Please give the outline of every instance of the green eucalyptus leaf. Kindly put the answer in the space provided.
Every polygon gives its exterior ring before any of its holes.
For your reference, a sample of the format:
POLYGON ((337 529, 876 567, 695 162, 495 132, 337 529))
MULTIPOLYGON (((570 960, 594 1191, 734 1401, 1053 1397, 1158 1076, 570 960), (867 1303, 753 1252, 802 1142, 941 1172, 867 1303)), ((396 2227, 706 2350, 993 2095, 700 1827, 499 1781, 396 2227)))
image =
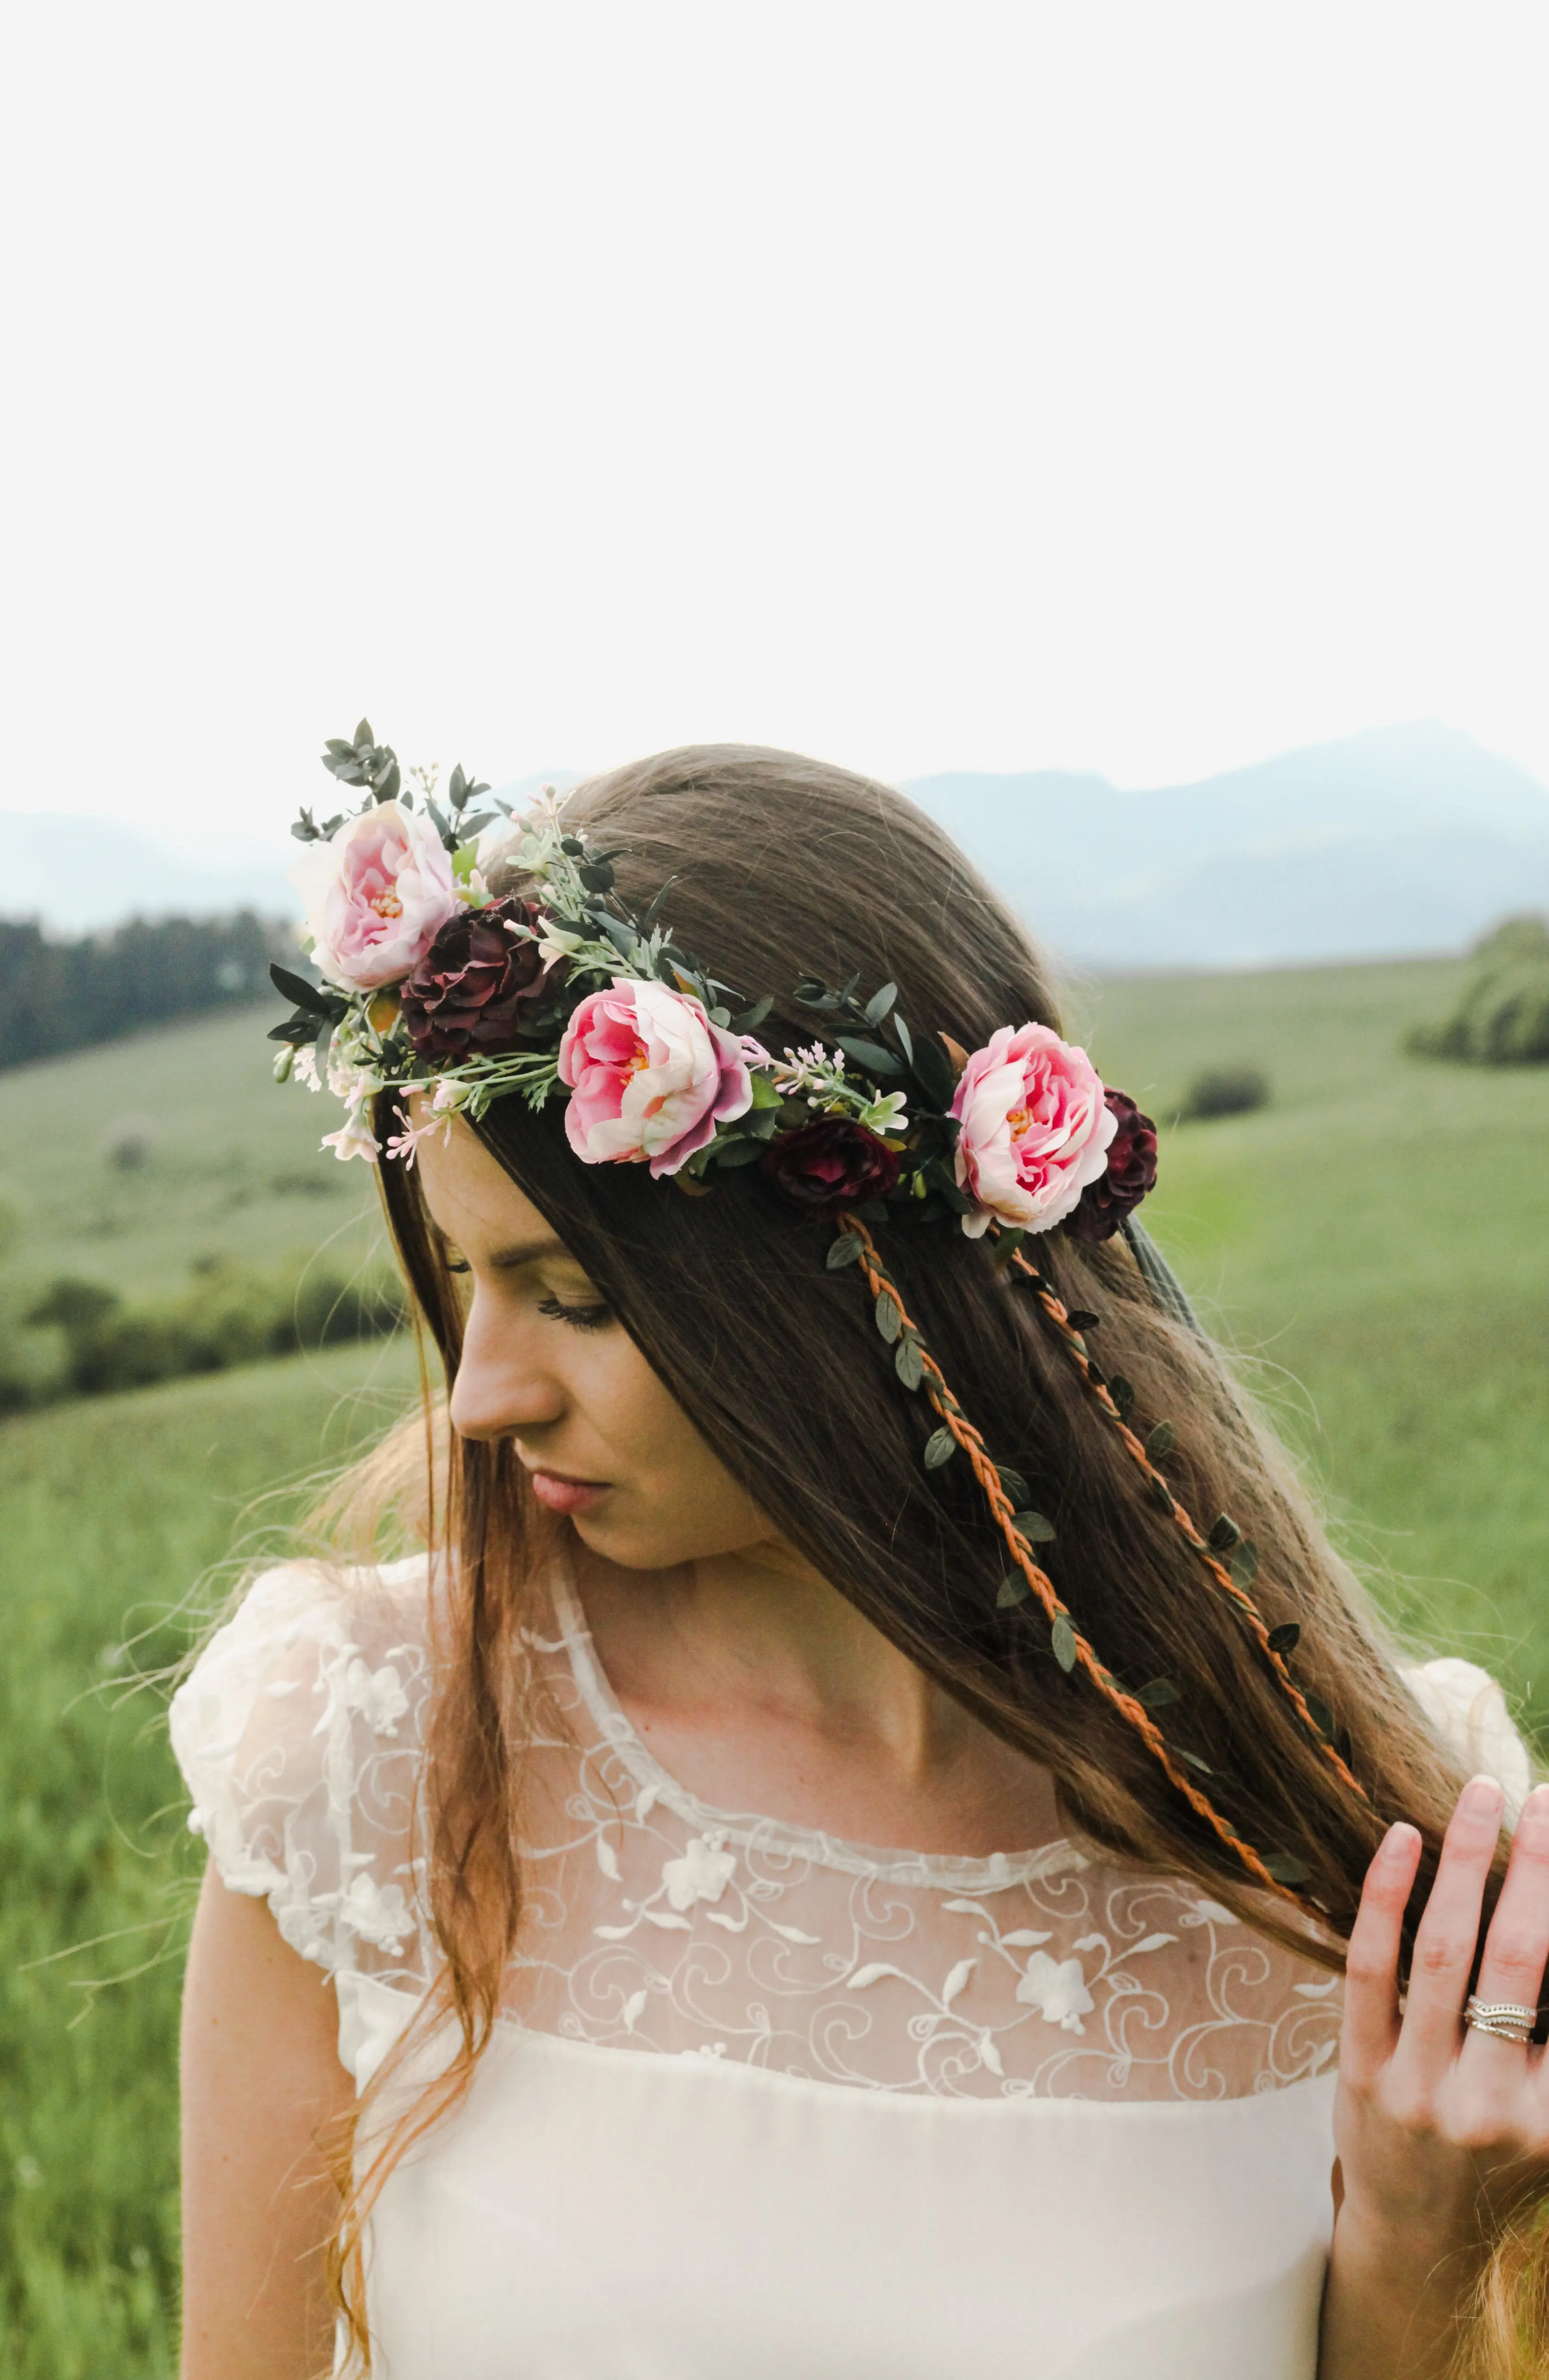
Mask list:
POLYGON ((1068 1613, 1060 1612, 1054 1620, 1051 1632, 1051 1645, 1054 1655, 1061 1670, 1068 1674, 1073 1670, 1077 1658, 1077 1639, 1073 1623, 1068 1613))
POLYGON ((1002 1609, 1012 1608, 1031 1597, 1032 1589, 1021 1570, 1013 1570, 1006 1574, 999 1585, 997 1597, 997 1608, 1002 1609))
POLYGON ((1325 1702, 1313 1692, 1304 1690, 1303 1697, 1313 1719, 1325 1738, 1331 1742, 1336 1732, 1336 1726, 1333 1713, 1325 1702))
POLYGON ((1071 1327, 1079 1332, 1084 1332, 1099 1326, 1102 1318, 1097 1314, 1087 1309, 1076 1308, 1068 1311, 1067 1318, 1071 1327))
POLYGON ((1018 1510, 1013 1516, 1013 1524, 1030 1543, 1053 1543, 1058 1534, 1053 1524, 1041 1512, 1032 1510, 1018 1510))
POLYGON ((1181 1746, 1171 1745, 1172 1752, 1190 1767, 1205 1777, 1213 1777, 1216 1773, 1210 1764, 1198 1755, 1181 1746))
POLYGON ((1174 1510, 1174 1500, 1169 1485, 1165 1479, 1158 1477, 1148 1483, 1148 1489, 1158 1510, 1171 1517, 1174 1510))
POLYGON ((1242 1534, 1237 1524, 1227 1513, 1221 1513, 1212 1524, 1206 1541, 1211 1551, 1218 1554, 1229 1552, 1242 1541, 1242 1534))
POLYGON ((912 1070, 925 1096, 927 1106, 941 1112, 950 1108, 956 1092, 957 1079, 951 1062, 940 1042, 933 1035, 917 1041, 914 1050, 912 1070))
POLYGON ((897 1340, 902 1327, 902 1313, 897 1301, 889 1291, 884 1288, 876 1300, 875 1312, 876 1328, 889 1345, 897 1340))
POLYGON ((1000 1231, 996 1240, 992 1258, 993 1269, 1003 1274, 1010 1267, 1027 1234, 1022 1227, 1010 1227, 1000 1231))
POLYGON ((763 1141, 736 1136, 716 1144, 712 1152, 718 1164, 726 1169, 735 1169, 751 1164, 763 1154, 763 1141))
POLYGON ((914 1051, 912 1037, 903 1018, 895 1011, 891 1019, 892 1028, 900 1043, 906 1060, 913 1064, 914 1051))
POLYGON ((949 1461, 956 1451, 957 1442, 950 1428, 944 1425, 932 1433, 926 1445, 923 1457, 925 1466, 928 1471, 939 1468, 949 1461))
POLYGON ((997 1464, 997 1469, 1002 1488, 1015 1508, 1031 1507, 1031 1492, 1025 1480, 1015 1469, 997 1464))
POLYGON ((904 1387, 911 1391, 918 1391, 923 1380, 924 1368, 920 1344, 913 1331, 905 1330, 896 1348, 894 1361, 897 1376, 904 1387))
POLYGON ((1108 1383, 1109 1394, 1121 1418, 1127 1423, 1133 1412, 1136 1401, 1136 1393, 1132 1384, 1124 1377, 1116 1375, 1111 1378, 1108 1383))
POLYGON ((1162 1420, 1156 1424, 1144 1440, 1144 1450, 1148 1460, 1154 1463, 1161 1463, 1176 1446, 1176 1429, 1169 1420, 1162 1420))
POLYGON ((277 990, 297 1008, 314 1016, 332 1015, 337 1003, 337 994, 331 998, 319 987, 313 985, 289 969, 276 963, 271 963, 270 976, 277 990))
POLYGON ((1292 1888, 1303 1886, 1311 1881, 1312 1870, 1306 1864, 1293 1855, 1284 1852, 1269 1853, 1264 1860, 1265 1869, 1276 1882, 1292 1888))
POLYGON ((766 994, 734 1017, 731 1028, 737 1035, 752 1034, 764 1023, 773 1007, 773 994, 766 994))
POLYGON ((1135 1698, 1147 1711, 1154 1711, 1182 1701, 1181 1690, 1172 1679, 1164 1676, 1155 1680, 1136 1692, 1135 1698))
POLYGON ((1259 1560, 1256 1546, 1253 1540, 1244 1538, 1232 1553, 1228 1565, 1229 1574, 1234 1584, 1244 1592, 1251 1588, 1257 1575, 1259 1560))
POLYGON ((840 1233, 829 1246, 825 1257, 825 1269, 835 1271, 858 1263, 863 1253, 860 1240, 853 1233, 847 1231, 840 1233))
POLYGON ((879 1026, 888 1015, 897 998, 897 985, 890 981, 884 984, 865 1005, 865 1012, 867 1022, 874 1026, 879 1026))
POLYGON ((856 1064, 871 1075, 880 1078, 897 1077, 903 1073, 902 1061, 878 1043, 861 1038, 845 1035, 835 1036, 838 1048, 856 1064))

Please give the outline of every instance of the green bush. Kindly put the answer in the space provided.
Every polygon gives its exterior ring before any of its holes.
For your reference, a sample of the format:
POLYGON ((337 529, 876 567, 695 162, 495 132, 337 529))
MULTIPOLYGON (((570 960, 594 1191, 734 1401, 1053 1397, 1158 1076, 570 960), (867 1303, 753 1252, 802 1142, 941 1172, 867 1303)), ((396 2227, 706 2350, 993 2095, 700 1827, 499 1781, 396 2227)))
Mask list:
POLYGON ((1474 968, 1451 1015, 1438 1022, 1416 1026, 1407 1035, 1405 1044, 1410 1054, 1485 1065, 1539 1064, 1549 1062, 1549 920, 1533 915, 1507 919, 1474 948, 1474 968))
POLYGON ((406 1317, 404 1294, 395 1281, 377 1274, 345 1280, 315 1268, 274 1278, 214 1260, 197 1268, 190 1290, 180 1299, 128 1307, 105 1285, 67 1276, 56 1279, 23 1318, 31 1329, 54 1329, 64 1342, 64 1365, 53 1380, 29 1378, 24 1366, 0 1364, 0 1408, 14 1410, 64 1392, 92 1396, 229 1368, 269 1357, 392 1335, 406 1317))
POLYGON ((1270 1099, 1267 1077, 1258 1068, 1245 1067, 1207 1069, 1194 1076, 1186 1091, 1180 1112, 1180 1121, 1201 1121, 1250 1112, 1265 1107, 1270 1099))

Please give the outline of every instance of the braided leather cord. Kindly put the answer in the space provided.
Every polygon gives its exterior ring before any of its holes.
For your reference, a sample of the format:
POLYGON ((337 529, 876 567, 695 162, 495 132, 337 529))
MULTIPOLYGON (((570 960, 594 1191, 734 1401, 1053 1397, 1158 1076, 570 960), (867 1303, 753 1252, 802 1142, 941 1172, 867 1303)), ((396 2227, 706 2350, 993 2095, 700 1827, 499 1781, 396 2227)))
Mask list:
POLYGON ((959 1448, 965 1453, 1011 1556, 1051 1624, 1063 1619, 1071 1630, 1075 1664, 1135 1731, 1175 1789, 1262 1888, 1301 1907, 1301 1897, 1275 1878, 1258 1853, 1241 1839, 1180 1765, 1146 1709, 1104 1668, 1014 1523, 1014 1509, 979 1431, 966 1419, 934 1358, 927 1353, 895 1283, 887 1276, 868 1230, 853 1212, 840 1218, 840 1230, 853 1233, 861 1247, 860 1265, 875 1304, 886 1292, 897 1306, 902 1329, 911 1331, 917 1345, 928 1400, 959 1448))
POLYGON ((1040 1305, 1078 1368, 1090 1395, 1116 1428, 1127 1451, 1151 1486, 1159 1505, 1164 1501, 1176 1525, 1223 1593, 1240 1610, 1292 1708, 1344 1785, 1364 1802, 1369 1798, 1335 1745, 1325 1736, 1280 1654, 1271 1643, 1268 1628, 1254 1600, 1217 1558, 1148 1455, 1144 1443, 1124 1420, 1105 1381, 1095 1371, 1080 1333, 1071 1325, 1065 1305, 1018 1249, 1011 1260, 1019 1270, 1035 1282, 1040 1305))

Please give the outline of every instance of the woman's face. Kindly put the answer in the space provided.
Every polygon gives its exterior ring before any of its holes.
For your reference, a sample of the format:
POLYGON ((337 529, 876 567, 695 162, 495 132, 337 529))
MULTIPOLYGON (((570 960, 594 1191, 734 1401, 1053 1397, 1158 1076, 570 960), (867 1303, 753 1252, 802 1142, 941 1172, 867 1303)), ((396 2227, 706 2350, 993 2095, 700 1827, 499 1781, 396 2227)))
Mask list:
POLYGON ((511 1439, 541 1503, 570 1518, 579 1536, 600 1555, 627 1568, 657 1569, 778 1543, 773 1525, 718 1460, 542 1216, 466 1126, 455 1122, 448 1139, 435 1134, 419 1145, 418 1160, 430 1215, 468 1293, 463 1353, 451 1401, 453 1426, 467 1439, 511 1439))

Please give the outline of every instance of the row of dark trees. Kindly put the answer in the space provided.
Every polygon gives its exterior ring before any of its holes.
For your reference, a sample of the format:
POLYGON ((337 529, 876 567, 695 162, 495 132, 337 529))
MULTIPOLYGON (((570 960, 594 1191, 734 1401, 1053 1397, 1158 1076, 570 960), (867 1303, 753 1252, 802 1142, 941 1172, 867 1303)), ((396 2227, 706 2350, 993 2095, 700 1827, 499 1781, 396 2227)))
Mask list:
POLYGON ((50 940, 35 921, 0 920, 0 1069, 119 1038, 144 1027, 256 1000, 270 991, 269 963, 273 958, 294 961, 294 936, 286 927, 246 910, 229 917, 134 920, 103 934, 71 940, 50 940))

